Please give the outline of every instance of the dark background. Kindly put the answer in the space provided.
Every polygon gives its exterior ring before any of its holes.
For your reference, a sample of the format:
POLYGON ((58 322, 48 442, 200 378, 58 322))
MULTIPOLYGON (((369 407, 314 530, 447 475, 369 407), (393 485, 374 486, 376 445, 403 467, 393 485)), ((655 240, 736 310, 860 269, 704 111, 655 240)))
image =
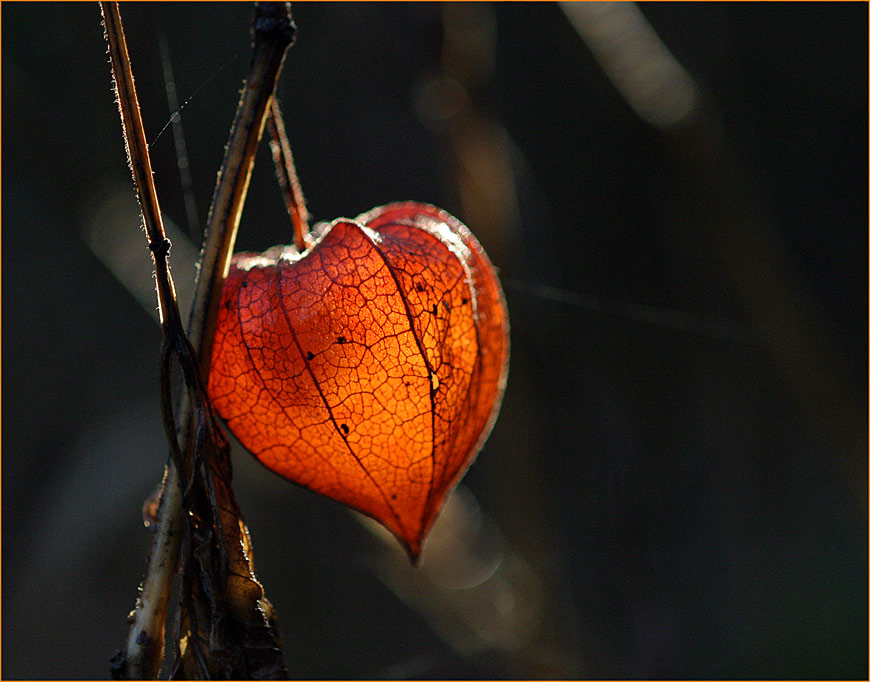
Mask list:
MULTIPOLYGON (((293 6, 300 33, 286 61, 279 92, 309 208, 318 221, 352 215, 392 200, 414 199, 438 204, 466 220, 502 271, 512 324, 511 376, 498 424, 465 481, 466 545, 451 547, 448 515, 417 571, 340 507, 271 476, 237 449, 235 481, 256 549, 258 573, 279 613, 290 674, 300 678, 720 677, 867 678, 867 4, 658 4, 641 6, 652 26, 698 84, 702 104, 694 117, 673 129, 649 127, 625 103, 557 5, 303 4, 293 6), (471 95, 464 110, 449 107, 456 81, 471 95)), ((3 678, 101 678, 125 636, 149 542, 139 511, 167 460, 156 395, 159 326, 87 244, 102 245, 137 273, 120 277, 149 289, 148 251, 138 228, 97 4, 3 3, 2 355, 3 678)), ((152 138, 169 118, 158 40, 166 39, 181 102, 197 92, 182 113, 195 205, 203 223, 248 58, 250 6, 243 4, 146 4, 122 5, 146 128, 152 138)), ((237 246, 258 251, 291 238, 267 154, 259 156, 237 246)), ((184 231, 189 229, 171 129, 151 146, 164 213, 184 231)), ((178 289, 189 291, 193 274, 177 237, 173 252, 178 289)))

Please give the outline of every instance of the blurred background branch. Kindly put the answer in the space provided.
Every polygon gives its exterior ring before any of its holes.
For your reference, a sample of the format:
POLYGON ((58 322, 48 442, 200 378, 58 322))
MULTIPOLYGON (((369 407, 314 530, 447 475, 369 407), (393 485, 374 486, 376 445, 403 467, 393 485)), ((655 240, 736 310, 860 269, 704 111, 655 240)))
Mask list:
POLYGON ((679 185, 694 221, 687 228, 704 237, 711 256, 721 262, 750 319, 755 323, 769 353, 809 420, 816 425, 843 465, 843 473, 855 497, 856 517, 867 516, 867 459, 866 416, 855 368, 850 366, 833 334, 822 307, 801 273, 764 200, 752 188, 749 171, 741 167, 720 124, 721 115, 663 43, 634 2, 560 3, 561 7, 621 96, 641 119, 661 134, 664 151, 683 182, 679 185))

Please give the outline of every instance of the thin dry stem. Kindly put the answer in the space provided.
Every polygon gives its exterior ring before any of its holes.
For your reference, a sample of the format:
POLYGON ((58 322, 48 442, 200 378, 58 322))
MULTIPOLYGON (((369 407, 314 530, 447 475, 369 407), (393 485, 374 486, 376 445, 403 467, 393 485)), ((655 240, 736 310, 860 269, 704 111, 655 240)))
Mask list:
MULTIPOLYGON (((167 258, 170 244, 165 235, 158 201, 122 23, 117 2, 100 3, 111 60, 117 99, 123 128, 129 165, 132 172, 155 268, 161 323, 165 346, 167 338, 183 332, 167 258)), ((126 674, 135 677, 152 677, 158 672, 164 649, 164 627, 170 590, 161 590, 162 575, 174 575, 180 526, 177 521, 181 514, 175 513, 169 522, 159 524, 152 539, 152 560, 155 569, 147 571, 142 590, 143 594, 157 594, 157 598, 138 601, 124 661, 126 674)), ((163 420, 172 449, 177 451, 178 447, 174 429, 169 421, 163 420)), ((175 471, 168 471, 165 482, 168 490, 177 489, 175 471)), ((173 504, 170 494, 162 503, 165 517, 167 503, 173 504)), ((171 411, 164 410, 164 415, 171 415, 171 411)))
POLYGON ((112 66, 116 94, 123 128, 128 160, 134 179, 145 228, 156 269, 157 285, 162 325, 164 329, 174 324, 180 325, 180 317, 175 299, 175 293, 167 260, 170 245, 166 238, 154 183, 152 170, 123 28, 117 2, 100 2, 112 66))
POLYGON ((257 3, 258 14, 255 18, 255 38, 252 62, 233 125, 209 213, 206 241, 188 328, 189 339, 200 354, 203 381, 207 383, 213 333, 220 301, 220 292, 227 274, 258 144, 262 135, 268 110, 280 72, 286 50, 293 42, 295 26, 289 21, 285 3, 257 3))
POLYGON ((270 108, 268 123, 270 135, 270 147, 274 162, 276 175, 285 201, 285 205, 293 223, 293 233, 294 243, 300 252, 305 250, 311 243, 309 232, 309 216, 296 169, 278 100, 273 98, 270 108))
MULTIPOLYGON (((173 352, 180 358, 189 390, 206 386, 215 320, 223 282, 226 276, 257 147, 263 131, 267 111, 286 51, 293 39, 293 27, 285 3, 257 3, 254 18, 254 41, 251 65, 218 178, 208 221, 208 233, 188 328, 190 343, 177 323, 178 333, 169 345, 164 339, 162 372, 168 379, 170 358, 173 352), (191 382, 189 362, 198 355, 200 375, 191 382)), ((183 529, 184 509, 177 467, 182 460, 177 440, 189 447, 192 433, 191 394, 186 390, 180 397, 177 420, 166 430, 174 454, 168 465, 149 558, 126 647, 113 662, 114 673, 129 679, 154 679, 163 662, 167 606, 178 565, 179 544, 183 529)), ((160 218, 143 131, 132 136, 127 132, 129 119, 141 125, 130 66, 117 3, 101 3, 127 142, 131 168, 139 188, 145 188, 146 200, 140 195, 147 227, 160 218)), ((153 235, 149 227, 149 239, 156 263, 162 259, 164 266, 157 265, 162 325, 175 325, 180 316, 174 302, 174 290, 167 268, 162 276, 169 245, 161 228, 153 235)), ((167 405, 168 391, 164 387, 162 401, 171 421, 171 405, 167 405)))

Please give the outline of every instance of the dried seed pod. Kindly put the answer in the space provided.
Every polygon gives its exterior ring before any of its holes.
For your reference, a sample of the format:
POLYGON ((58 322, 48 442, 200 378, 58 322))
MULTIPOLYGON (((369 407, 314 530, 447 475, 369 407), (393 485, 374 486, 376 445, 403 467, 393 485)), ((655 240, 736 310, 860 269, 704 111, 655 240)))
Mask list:
POLYGON ((214 345, 209 390, 215 406, 239 440, 268 468, 295 483, 349 505, 381 522, 403 543, 414 561, 446 498, 481 447, 497 415, 507 375, 508 319, 501 288, 488 258, 468 228, 451 215, 432 206, 410 202, 379 207, 353 220, 339 219, 324 228, 313 247, 300 254, 294 246, 275 247, 261 254, 237 254, 226 282, 214 345))

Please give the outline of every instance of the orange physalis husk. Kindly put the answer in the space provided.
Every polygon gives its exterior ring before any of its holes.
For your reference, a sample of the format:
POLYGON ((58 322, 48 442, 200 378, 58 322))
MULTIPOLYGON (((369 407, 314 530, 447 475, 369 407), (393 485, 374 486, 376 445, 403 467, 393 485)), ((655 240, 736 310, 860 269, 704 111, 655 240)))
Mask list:
POLYGON ((447 496, 477 454, 495 421, 506 381, 509 349, 507 312, 501 287, 490 261, 469 229, 453 216, 431 205, 408 202, 379 207, 353 220, 340 219, 320 228, 313 246, 301 254, 294 246, 277 246, 261 254, 236 254, 224 289, 213 350, 209 388, 214 405, 237 438, 269 469, 301 486, 344 503, 384 524, 403 544, 414 562, 447 496))

